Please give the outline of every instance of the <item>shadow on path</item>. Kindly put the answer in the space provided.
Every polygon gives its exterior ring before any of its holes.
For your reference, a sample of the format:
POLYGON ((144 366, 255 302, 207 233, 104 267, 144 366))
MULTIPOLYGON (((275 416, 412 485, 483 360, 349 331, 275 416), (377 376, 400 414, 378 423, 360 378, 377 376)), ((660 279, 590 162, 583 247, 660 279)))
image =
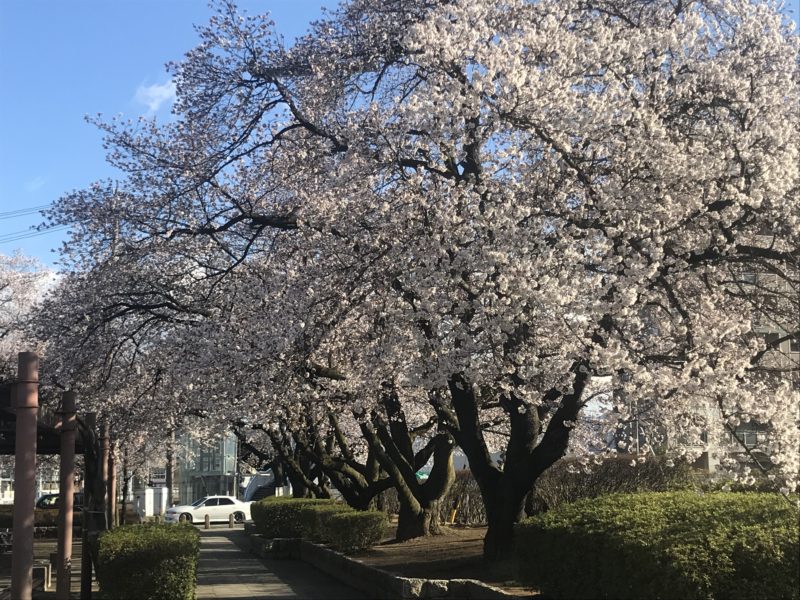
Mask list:
POLYGON ((259 600, 265 599, 280 600, 288 599, 353 600, 367 598, 362 594, 301 561, 260 559, 243 550, 249 542, 242 529, 211 529, 201 531, 201 545, 198 572, 197 600, 215 599, 220 600, 248 599, 259 600))

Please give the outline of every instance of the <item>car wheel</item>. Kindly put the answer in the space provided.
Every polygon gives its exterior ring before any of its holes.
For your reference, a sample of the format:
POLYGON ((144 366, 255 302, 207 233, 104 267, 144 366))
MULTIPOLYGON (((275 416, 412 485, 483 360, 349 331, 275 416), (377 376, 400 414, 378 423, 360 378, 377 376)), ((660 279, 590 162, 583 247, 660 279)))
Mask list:
POLYGON ((185 522, 192 523, 192 518, 191 514, 187 513, 184 513, 180 515, 179 520, 181 522, 185 522))
POLYGON ((234 521, 237 523, 242 523, 245 521, 245 517, 244 513, 238 511, 234 513, 234 521))

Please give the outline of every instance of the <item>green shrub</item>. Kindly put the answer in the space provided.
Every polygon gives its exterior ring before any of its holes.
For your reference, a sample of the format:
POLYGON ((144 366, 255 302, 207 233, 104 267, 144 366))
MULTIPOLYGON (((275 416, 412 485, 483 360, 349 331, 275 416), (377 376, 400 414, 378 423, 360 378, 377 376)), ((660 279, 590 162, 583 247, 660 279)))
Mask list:
POLYGON ((302 532, 302 537, 315 542, 330 542, 330 535, 327 525, 330 516, 344 512, 353 512, 352 508, 345 504, 337 502, 336 503, 318 504, 307 504, 300 507, 298 511, 298 527, 302 532))
POLYGON ((339 512, 326 515, 325 534, 334 549, 343 552, 356 552, 367 548, 375 544, 383 537, 387 524, 386 514, 382 511, 353 511, 351 512, 339 512))
POLYGON ((251 514, 258 533, 270 538, 304 538, 312 541, 329 543, 337 550, 350 552, 364 549, 374 544, 383 537, 387 524, 387 519, 384 511, 355 511, 345 504, 326 499, 297 499, 280 497, 261 500, 251 505, 251 514))
POLYGON ((678 462, 673 466, 667 466, 669 460, 665 457, 649 457, 642 463, 631 464, 633 457, 629 455, 620 455, 607 458, 599 465, 591 465, 589 472, 585 472, 577 460, 573 458, 561 459, 545 471, 536 481, 526 504, 526 511, 529 516, 586 498, 592 498, 615 493, 654 492, 678 491, 692 488, 696 483, 695 471, 685 462, 678 462))
POLYGON ((196 586, 196 571, 199 552, 199 532, 191 525, 148 524, 123 526, 103 533, 99 539, 98 581, 104 597, 115 600, 147 598, 151 600, 193 600, 196 586))
POLYGON ((306 506, 332 504, 335 500, 327 499, 300 499, 280 497, 271 497, 252 503, 251 508, 251 516, 258 533, 268 538, 292 538, 305 537, 299 515, 300 509, 306 506))
POLYGON ((759 598, 800 598, 800 559, 799 512, 796 506, 777 494, 751 493, 718 493, 701 495, 693 492, 670 492, 612 495, 580 501, 534 517, 518 524, 515 537, 518 578, 555 598, 695 598, 718 599, 759 598))

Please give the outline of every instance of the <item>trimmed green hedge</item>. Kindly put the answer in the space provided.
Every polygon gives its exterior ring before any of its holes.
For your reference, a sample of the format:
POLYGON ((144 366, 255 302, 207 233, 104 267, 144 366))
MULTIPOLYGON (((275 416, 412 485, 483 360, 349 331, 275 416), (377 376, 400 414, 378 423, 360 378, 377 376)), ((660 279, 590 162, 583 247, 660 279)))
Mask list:
POLYGON ((303 525, 300 520, 300 511, 303 507, 315 505, 332 505, 335 500, 327 499, 299 499, 284 497, 271 497, 252 503, 251 508, 251 516, 258 533, 268 538, 289 538, 308 537, 308 533, 303 529, 303 525))
POLYGON ((342 503, 331 503, 329 504, 320 504, 304 505, 298 509, 298 527, 302 532, 302 537, 306 538, 312 541, 321 543, 332 542, 331 533, 327 525, 331 515, 347 512, 353 512, 353 509, 347 505, 342 503))
POLYGON ((383 537, 387 523, 386 514, 382 511, 356 511, 344 504, 327 499, 298 499, 278 497, 261 500, 251 505, 251 514, 258 533, 269 538, 304 538, 316 542, 330 543, 337 550, 346 552, 359 551, 372 545, 383 537))
POLYGON ((353 511, 351 512, 340 512, 326 515, 325 534, 334 549, 343 552, 356 552, 367 548, 378 542, 384 535, 387 524, 386 514, 382 511, 353 511))
POLYGON ((518 525, 515 533, 518 579, 555 598, 684 598, 689 599, 800 598, 800 510, 778 494, 754 493, 717 493, 701 495, 693 492, 618 494, 576 502, 524 521, 518 525))
POLYGON ((200 537, 198 531, 191 525, 146 524, 125 526, 104 532, 99 539, 98 581, 104 598, 119 600, 147 598, 151 600, 193 600, 195 595, 197 562, 199 554, 200 537))

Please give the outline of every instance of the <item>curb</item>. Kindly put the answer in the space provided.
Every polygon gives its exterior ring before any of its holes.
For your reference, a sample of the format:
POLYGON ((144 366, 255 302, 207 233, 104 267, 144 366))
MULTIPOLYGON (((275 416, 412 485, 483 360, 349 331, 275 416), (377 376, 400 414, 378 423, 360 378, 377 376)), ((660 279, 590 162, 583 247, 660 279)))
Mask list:
POLYGON ((408 578, 366 565, 354 559, 323 546, 304 540, 295 538, 285 539, 263 539, 250 529, 245 531, 250 541, 250 551, 261 558, 302 560, 321 571, 377 600, 433 600, 437 599, 482 600, 497 600, 513 598, 519 600, 520 596, 515 596, 477 580, 465 579, 455 579, 449 580, 408 578))

